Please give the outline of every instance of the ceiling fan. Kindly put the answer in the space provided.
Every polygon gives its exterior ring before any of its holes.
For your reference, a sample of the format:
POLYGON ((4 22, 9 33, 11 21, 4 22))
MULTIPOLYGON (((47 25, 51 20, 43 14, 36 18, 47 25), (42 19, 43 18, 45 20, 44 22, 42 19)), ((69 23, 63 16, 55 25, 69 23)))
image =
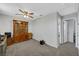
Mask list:
POLYGON ((23 15, 24 17, 28 17, 33 18, 33 16, 32 16, 34 13, 26 11, 19 9, 18 10, 22 13, 20 14, 15 14, 18 15, 23 15))

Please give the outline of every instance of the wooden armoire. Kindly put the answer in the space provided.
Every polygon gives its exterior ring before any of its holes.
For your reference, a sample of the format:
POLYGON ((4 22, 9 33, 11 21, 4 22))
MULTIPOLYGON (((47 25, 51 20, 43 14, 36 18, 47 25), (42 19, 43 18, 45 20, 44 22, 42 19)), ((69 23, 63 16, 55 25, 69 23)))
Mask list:
POLYGON ((17 20, 13 20, 13 39, 15 43, 20 42, 27 40, 28 40, 28 22, 17 20))

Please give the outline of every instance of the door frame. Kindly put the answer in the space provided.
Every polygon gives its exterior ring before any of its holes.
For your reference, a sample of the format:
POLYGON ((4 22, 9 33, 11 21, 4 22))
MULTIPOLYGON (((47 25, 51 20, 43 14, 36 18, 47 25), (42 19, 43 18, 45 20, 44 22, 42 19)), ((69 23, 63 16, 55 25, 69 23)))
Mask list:
MULTIPOLYGON (((62 43, 60 44, 58 45, 60 45, 64 43, 64 21, 70 20, 72 19, 68 19, 64 20, 62 18, 62 23, 61 27, 62 37, 61 35, 62 39, 61 38, 62 43)), ((75 30, 74 28, 75 34, 76 37, 76 20, 72 18, 73 22, 74 20, 74 24, 75 30)), ((75 46, 77 42, 76 41, 77 40, 75 36, 75 44, 75 46)))

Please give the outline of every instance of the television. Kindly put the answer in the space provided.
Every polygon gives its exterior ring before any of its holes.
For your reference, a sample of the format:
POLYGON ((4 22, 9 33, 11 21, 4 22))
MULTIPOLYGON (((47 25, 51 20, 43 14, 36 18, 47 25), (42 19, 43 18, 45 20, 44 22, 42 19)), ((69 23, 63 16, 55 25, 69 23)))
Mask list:
POLYGON ((11 32, 5 32, 5 35, 7 35, 7 38, 11 37, 11 32))

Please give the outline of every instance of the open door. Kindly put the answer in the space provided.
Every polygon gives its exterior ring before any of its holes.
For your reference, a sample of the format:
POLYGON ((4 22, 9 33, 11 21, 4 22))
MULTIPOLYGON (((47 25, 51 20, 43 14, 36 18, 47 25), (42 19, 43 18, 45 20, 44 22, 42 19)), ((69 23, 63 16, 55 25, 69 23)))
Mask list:
POLYGON ((63 34, 64 32, 64 35, 63 43, 66 43, 68 40, 68 26, 67 21, 64 21, 64 28, 63 26, 64 30, 63 34))
POLYGON ((75 43, 75 21, 72 19, 68 20, 65 20, 64 23, 64 43, 69 42, 75 43))

